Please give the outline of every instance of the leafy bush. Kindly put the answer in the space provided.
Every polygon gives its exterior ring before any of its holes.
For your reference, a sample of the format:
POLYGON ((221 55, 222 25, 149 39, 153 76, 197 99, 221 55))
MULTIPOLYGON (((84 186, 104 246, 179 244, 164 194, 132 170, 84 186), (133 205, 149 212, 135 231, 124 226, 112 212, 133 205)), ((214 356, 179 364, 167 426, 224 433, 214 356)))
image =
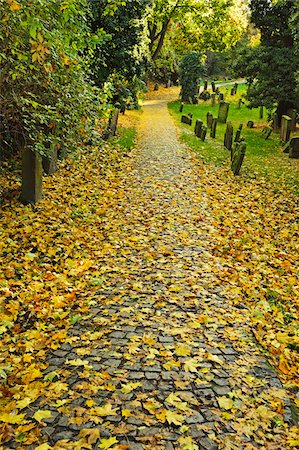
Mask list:
POLYGON ((25 0, 6 0, 0 4, 4 14, 0 23, 0 68, 1 118, 0 141, 10 155, 21 149, 25 145, 30 145, 35 151, 46 153, 50 144, 59 144, 69 151, 76 146, 79 138, 86 138, 99 112, 99 100, 105 101, 96 87, 92 86, 88 75, 89 63, 95 48, 104 38, 103 31, 92 35, 88 27, 89 9, 88 0, 33 0, 29 2, 25 0))

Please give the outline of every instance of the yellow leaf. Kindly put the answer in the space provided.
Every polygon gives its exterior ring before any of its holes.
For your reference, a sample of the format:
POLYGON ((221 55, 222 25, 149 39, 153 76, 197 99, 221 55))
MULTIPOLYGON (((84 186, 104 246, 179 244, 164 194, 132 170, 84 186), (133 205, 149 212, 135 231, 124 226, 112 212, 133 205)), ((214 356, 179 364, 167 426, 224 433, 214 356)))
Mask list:
POLYGON ((192 436, 184 437, 183 436, 179 438, 178 441, 184 450, 198 450, 199 448, 194 442, 192 436))
POLYGON ((103 417, 108 416, 112 416, 117 415, 117 407, 116 409, 112 409, 112 405, 109 403, 108 402, 105 406, 101 407, 96 407, 91 411, 94 411, 97 416, 103 417))
POLYGON ((13 1, 10 6, 10 10, 14 11, 15 10, 20 10, 21 8, 21 6, 18 2, 14 1, 13 1))
POLYGON ((94 407, 92 406, 96 405, 96 402, 91 399, 90 399, 86 401, 86 405, 89 407, 94 407))
POLYGON ((168 362, 164 364, 163 365, 163 366, 166 370, 170 370, 174 367, 178 367, 180 366, 180 362, 174 361, 176 360, 172 360, 168 362))
POLYGON ((166 419, 169 424, 174 423, 172 424, 178 425, 182 425, 183 421, 184 421, 184 417, 181 415, 175 412, 168 410, 166 412, 166 419))
POLYGON ((232 399, 228 398, 229 397, 221 396, 223 397, 218 397, 217 400, 220 407, 221 408, 228 410, 233 408, 234 403, 232 399))
POLYGON ((191 353, 191 348, 184 344, 180 344, 176 347, 175 352, 175 354, 178 356, 189 356, 191 353))
POLYGON ((53 447, 49 446, 47 443, 43 443, 45 444, 42 444, 37 447, 35 447, 35 450, 49 450, 53 447))
POLYGON ((184 370, 187 372, 197 372, 197 368, 199 364, 195 359, 191 359, 184 362, 184 370))
POLYGON ((45 419, 53 417, 52 416, 51 411, 47 410, 38 410, 33 416, 34 419, 40 423, 41 422, 45 419))
POLYGON ((0 413, 0 422, 2 422, 10 424, 19 424, 24 420, 25 416, 25 414, 21 414, 5 413, 0 413))
POLYGON ((122 416, 126 418, 130 417, 131 415, 131 411, 128 409, 123 409, 122 412, 122 416))
POLYGON ((84 438, 88 444, 95 444, 96 442, 100 437, 100 430, 97 428, 92 428, 90 429, 84 429, 80 430, 79 437, 84 438))
POLYGON ((118 441, 116 438, 117 437, 112 437, 108 439, 101 439, 99 447, 104 450, 105 450, 109 448, 113 445, 119 442, 118 441))
POLYGON ((91 368, 91 367, 88 360, 77 359, 75 360, 66 360, 65 364, 67 364, 73 366, 82 366, 91 368))
POLYGON ((132 383, 128 383, 124 385, 122 385, 122 387, 121 392, 125 394, 129 394, 130 393, 137 388, 142 386, 142 383, 140 382, 130 382, 132 383))
POLYGON ((209 353, 207 353, 207 359, 210 361, 215 362, 222 365, 223 363, 223 361, 216 355, 209 353))
POLYGON ((33 400, 31 398, 27 397, 22 400, 19 400, 16 404, 16 408, 21 410, 22 409, 28 406, 33 400))

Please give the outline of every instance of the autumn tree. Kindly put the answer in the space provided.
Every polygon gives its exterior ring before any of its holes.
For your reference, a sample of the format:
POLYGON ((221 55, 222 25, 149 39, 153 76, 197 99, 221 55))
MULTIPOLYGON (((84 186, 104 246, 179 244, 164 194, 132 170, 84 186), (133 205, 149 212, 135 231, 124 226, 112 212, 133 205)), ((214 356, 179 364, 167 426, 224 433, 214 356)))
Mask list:
POLYGON ((298 103, 296 72, 298 69, 298 57, 295 52, 294 35, 291 25, 291 21, 296 11, 295 4, 297 0, 278 0, 276 3, 269 0, 253 0, 250 2, 251 16, 251 22, 260 30, 261 36, 260 45, 245 49, 236 64, 236 69, 238 74, 246 77, 249 83, 250 87, 247 97, 250 102, 250 106, 255 107, 265 105, 270 111, 276 108, 280 119, 290 106, 295 108, 298 103))

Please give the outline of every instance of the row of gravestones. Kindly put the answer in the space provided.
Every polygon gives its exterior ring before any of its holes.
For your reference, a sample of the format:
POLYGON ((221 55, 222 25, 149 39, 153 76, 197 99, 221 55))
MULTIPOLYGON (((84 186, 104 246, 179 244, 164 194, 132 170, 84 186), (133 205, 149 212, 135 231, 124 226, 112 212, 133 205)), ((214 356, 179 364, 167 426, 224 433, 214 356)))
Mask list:
MULTIPOLYGON (((288 115, 283 115, 281 120, 280 137, 280 141, 284 144, 283 153, 289 153, 289 157, 292 158, 299 159, 299 136, 291 137, 291 132, 296 130, 296 117, 297 113, 295 109, 288 109, 288 115)), ((263 128, 262 132, 262 136, 267 140, 271 134, 273 130, 278 130, 278 117, 275 113, 273 117, 269 124, 263 128)))
MULTIPOLYGON (((243 138, 241 138, 241 133, 243 125, 241 123, 236 131, 235 137, 233 136, 234 130, 230 120, 227 124, 224 139, 224 147, 228 149, 231 153, 231 169, 235 175, 239 175, 246 151, 246 144, 243 138)), ((194 134, 204 142, 205 141, 208 129, 210 129, 210 137, 215 138, 216 136, 216 128, 218 122, 226 123, 228 114, 229 104, 224 105, 219 104, 218 119, 213 117, 212 113, 208 112, 206 118, 207 125, 205 126, 202 121, 197 119, 195 123, 194 134)), ((191 126, 192 124, 192 115, 191 113, 187 115, 182 115, 181 122, 191 126)))
MULTIPOLYGON (((58 170, 58 148, 53 145, 49 150, 47 156, 42 156, 35 152, 28 146, 23 150, 22 159, 22 183, 20 201, 25 204, 33 204, 39 201, 42 196, 42 179, 43 173, 47 175, 51 175, 58 170)), ((111 113, 106 131, 103 137, 105 139, 115 135, 116 131, 119 113, 119 109, 117 109, 111 113)))

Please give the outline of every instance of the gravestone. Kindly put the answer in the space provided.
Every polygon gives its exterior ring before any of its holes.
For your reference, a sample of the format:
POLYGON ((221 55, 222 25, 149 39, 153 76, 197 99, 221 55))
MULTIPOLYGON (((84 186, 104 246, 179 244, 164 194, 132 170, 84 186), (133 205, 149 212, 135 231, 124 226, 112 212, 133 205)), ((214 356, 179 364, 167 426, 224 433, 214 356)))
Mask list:
POLYGON ((290 142, 289 151, 289 157, 292 158, 299 159, 299 137, 293 137, 290 142))
POLYGON ((211 106, 213 107, 216 103, 216 93, 212 93, 211 96, 211 106))
POLYGON ((39 201, 42 195, 42 159, 40 155, 31 150, 28 146, 24 148, 22 156, 22 185, 21 190, 20 201, 25 204, 34 204, 39 201))
POLYGON ((204 90, 206 91, 208 88, 208 81, 206 81, 208 80, 204 81, 204 90))
POLYGON ((184 107, 184 103, 182 102, 180 106, 179 110, 180 114, 182 112, 184 107))
POLYGON ((237 109, 241 109, 241 107, 242 103, 243 103, 241 99, 238 100, 237 109))
POLYGON ((272 133, 273 129, 271 126, 268 126, 264 127, 262 131, 262 135, 266 141, 269 138, 272 133))
POLYGON ((288 109, 287 113, 287 117, 288 116, 292 119, 291 126, 291 131, 295 131, 296 129, 296 116, 297 114, 296 109, 288 109))
POLYGON ((188 125, 192 125, 192 117, 186 116, 187 115, 182 115, 181 120, 181 122, 186 124, 188 125))
POLYGON ((247 122, 247 127, 249 128, 253 128, 254 126, 254 122, 250 120, 250 121, 247 122))
POLYGON ((291 128, 292 120, 289 116, 285 115, 283 115, 281 120, 281 124, 280 139, 282 142, 287 142, 290 138, 291 128))
POLYGON ((219 87, 217 87, 215 92, 218 96, 220 94, 220 90, 219 87))
POLYGON ((207 128, 206 126, 202 126, 200 137, 203 142, 205 141, 206 136, 207 132, 207 128))
POLYGON ((235 137, 234 142, 240 142, 241 138, 241 133, 243 126, 243 124, 240 124, 236 132, 236 133, 235 137))
POLYGON ((232 97, 233 96, 235 95, 235 90, 236 89, 232 88, 230 93, 232 97))
POLYGON ((124 103, 122 103, 120 107, 120 111, 124 116, 126 109, 126 104, 124 103))
POLYGON ((225 133, 224 138, 224 146, 229 150, 231 150, 233 141, 233 128, 232 123, 230 120, 227 124, 225 133))
POLYGON ((212 123, 210 135, 210 137, 215 138, 216 136, 217 120, 217 118, 213 118, 212 123))
POLYGON ((226 102, 220 102, 219 106, 218 115, 218 122, 221 123, 226 123, 228 115, 229 108, 230 104, 226 102))
POLYGON ((154 91, 158 91, 159 87, 158 83, 155 83, 154 86, 154 91))
POLYGON ((197 119, 195 125, 194 132, 196 136, 200 138, 201 134, 201 130, 203 125, 203 121, 197 119))
POLYGON ((237 81, 234 85, 234 91, 236 95, 238 88, 238 84, 237 81))
POLYGON ((246 144, 243 140, 242 142, 236 142, 234 145, 232 153, 232 157, 231 168, 234 174, 235 175, 239 175, 240 171, 244 158, 246 150, 246 144))
POLYGON ((263 119, 263 116, 264 110, 263 106, 260 106, 259 113, 259 118, 262 119, 263 119))
POLYGON ((206 116, 207 126, 208 129, 211 129, 213 118, 213 114, 210 112, 208 112, 206 116))
POLYGON ((275 113, 273 115, 272 121, 273 119, 273 130, 276 131, 279 129, 279 120, 278 115, 279 114, 275 113))
POLYGON ((215 93, 216 92, 216 88, 215 83, 214 81, 211 82, 212 92, 215 93))
POLYGON ((224 101, 224 94, 223 93, 219 93, 218 102, 220 103, 224 101))
POLYGON ((58 170, 57 162, 58 156, 58 148, 52 144, 51 143, 51 147, 48 150, 46 155, 42 157, 42 164, 44 172, 47 175, 51 175, 56 171, 58 170))

